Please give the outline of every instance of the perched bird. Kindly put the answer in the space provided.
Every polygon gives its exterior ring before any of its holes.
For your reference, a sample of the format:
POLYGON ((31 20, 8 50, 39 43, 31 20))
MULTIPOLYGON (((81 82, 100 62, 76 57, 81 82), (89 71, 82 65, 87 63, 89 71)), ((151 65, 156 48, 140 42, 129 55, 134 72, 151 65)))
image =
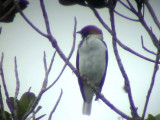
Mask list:
POLYGON ((95 93, 95 90, 89 85, 95 86, 100 93, 104 83, 107 69, 108 61, 108 52, 107 47, 104 41, 103 40, 103 35, 101 30, 95 26, 91 25, 85 27, 77 33, 80 33, 82 36, 82 40, 79 45, 77 53, 77 58, 76 63, 77 69, 78 69, 81 76, 78 79, 79 84, 82 96, 84 101, 83 105, 83 109, 82 111, 84 115, 90 115, 91 113, 92 100, 95 93), (87 83, 86 82, 85 78, 87 79, 87 83), (87 84, 88 82, 90 85, 87 84))

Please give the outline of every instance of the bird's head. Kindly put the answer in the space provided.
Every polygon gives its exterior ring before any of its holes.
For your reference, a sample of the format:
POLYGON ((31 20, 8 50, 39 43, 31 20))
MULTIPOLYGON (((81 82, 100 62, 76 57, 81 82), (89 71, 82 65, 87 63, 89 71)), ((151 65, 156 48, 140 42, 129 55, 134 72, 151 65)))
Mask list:
POLYGON ((77 33, 81 34, 82 36, 82 38, 84 38, 88 36, 89 35, 95 34, 99 34, 102 35, 102 33, 101 29, 100 29, 97 27, 93 25, 88 25, 90 26, 87 26, 83 28, 79 31, 77 33))

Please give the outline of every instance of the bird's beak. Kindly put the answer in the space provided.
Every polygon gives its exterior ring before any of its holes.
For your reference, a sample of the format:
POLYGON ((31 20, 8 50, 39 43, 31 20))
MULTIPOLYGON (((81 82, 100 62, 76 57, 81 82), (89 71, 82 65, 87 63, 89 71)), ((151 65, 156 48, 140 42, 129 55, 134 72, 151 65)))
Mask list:
POLYGON ((81 34, 81 31, 79 31, 75 33, 81 34))

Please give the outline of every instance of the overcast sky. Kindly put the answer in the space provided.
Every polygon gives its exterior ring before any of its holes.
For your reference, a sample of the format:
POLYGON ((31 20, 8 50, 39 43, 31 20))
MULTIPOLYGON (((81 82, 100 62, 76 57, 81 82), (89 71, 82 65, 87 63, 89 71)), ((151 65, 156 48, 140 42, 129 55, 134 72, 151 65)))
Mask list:
MULTIPOLYGON (((7 86, 10 96, 14 96, 15 85, 14 64, 14 57, 17 57, 19 76, 21 82, 20 87, 20 94, 18 98, 31 87, 31 91, 37 95, 40 90, 44 78, 43 53, 46 50, 48 64, 55 50, 52 47, 48 40, 40 35, 29 26, 18 13, 13 23, 6 24, 0 23, 3 29, 0 38, 0 54, 4 52, 4 72, 7 86)), ((110 35, 102 26, 89 8, 83 7, 77 5, 68 7, 60 5, 57 0, 45 0, 47 10, 53 35, 56 39, 60 47, 67 57, 72 46, 74 22, 74 17, 77 17, 77 31, 87 25, 95 25, 102 29, 104 37, 104 41, 107 43, 109 54, 109 63, 105 82, 101 93, 113 104, 119 109, 130 116, 130 107, 127 95, 123 90, 124 80, 121 74, 114 56, 112 45, 112 40, 110 35)), ((117 120, 119 116, 101 101, 93 101, 91 116, 86 116, 82 115, 82 108, 83 102, 76 77, 68 66, 59 80, 52 89, 45 93, 41 100, 40 104, 43 108, 38 115, 47 114, 42 120, 46 120, 50 112, 54 106, 62 88, 63 90, 63 96, 53 116, 53 119, 58 120, 109 120, 117 120)), ((147 92, 150 84, 154 67, 154 64, 137 57, 119 47, 118 48, 122 61, 129 77, 134 101, 140 115, 142 114, 147 92)), ((145 46, 151 50, 156 51, 147 33, 139 23, 135 22, 129 21, 116 15, 116 29, 118 38, 126 45, 138 52, 154 60, 155 56, 149 54, 142 49, 141 40, 141 35, 143 35, 145 46)), ((39 6, 39 0, 30 0, 30 3, 28 7, 24 12, 27 17, 31 20, 34 25, 38 27, 41 31, 46 32, 41 10, 39 6)), ((160 113, 159 100, 160 102, 160 87, 159 89, 160 81, 160 72, 158 71, 156 78, 155 84, 149 103, 147 113, 155 115, 160 113)), ((49 76, 49 83, 53 82, 63 67, 64 63, 57 54, 53 66, 52 70, 49 76)), ((110 27, 108 9, 99 9, 99 13, 110 27)), ((152 19, 150 19, 150 15, 146 14, 145 18, 159 39, 159 32, 153 23, 152 19)), ((76 64, 76 55, 77 47, 81 39, 80 35, 76 35, 76 48, 70 62, 74 65, 76 64)), ((160 12, 160 0, 151 0, 153 7, 157 14, 158 18, 160 18, 159 10, 160 12)), ((133 18, 136 17, 121 6, 118 3, 116 10, 133 18)))

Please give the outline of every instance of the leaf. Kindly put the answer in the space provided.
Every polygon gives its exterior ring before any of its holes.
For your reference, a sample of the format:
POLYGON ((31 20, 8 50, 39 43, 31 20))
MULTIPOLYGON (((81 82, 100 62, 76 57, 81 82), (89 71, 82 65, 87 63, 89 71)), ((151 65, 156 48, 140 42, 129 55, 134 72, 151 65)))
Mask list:
MULTIPOLYGON (((11 115, 9 112, 5 111, 4 112, 4 113, 6 117, 7 120, 12 120, 11 115)), ((0 110, 0 120, 5 120, 2 114, 1 108, 0 110)))
POLYGON ((102 8, 107 7, 107 3, 103 0, 59 0, 59 3, 65 6, 73 5, 78 4, 83 6, 87 6, 86 1, 91 7, 98 8, 102 8))
POLYGON ((18 118, 21 119, 22 119, 25 114, 30 108, 34 102, 36 98, 35 94, 31 92, 27 92, 23 94, 19 102, 18 111, 18 118))
MULTIPOLYGON (((18 12, 15 6, 14 7, 14 3, 13 0, 0 0, 0 22, 7 22, 5 23, 12 22, 13 21, 16 13, 18 12)), ((20 10, 24 10, 27 6, 29 3, 27 0, 20 0, 18 4, 20 5, 18 6, 22 9, 20 10)))
MULTIPOLYGON (((17 111, 17 118, 20 120, 22 119, 26 112, 28 112, 28 111, 34 102, 36 98, 35 94, 31 92, 25 92, 21 97, 21 99, 20 100, 16 100, 16 103, 17 107, 16 105, 17 111)), ((14 102, 15 98, 11 97, 10 98, 10 102, 13 108, 15 109, 14 102)))
MULTIPOLYGON (((14 97, 10 97, 9 100, 12 107, 12 108, 16 107, 14 105, 14 103, 15 98, 14 97)), ((16 104, 18 104, 18 102, 20 101, 16 100, 16 104)))
POLYGON ((156 120, 156 119, 153 115, 149 114, 148 113, 148 118, 144 120, 156 120))

